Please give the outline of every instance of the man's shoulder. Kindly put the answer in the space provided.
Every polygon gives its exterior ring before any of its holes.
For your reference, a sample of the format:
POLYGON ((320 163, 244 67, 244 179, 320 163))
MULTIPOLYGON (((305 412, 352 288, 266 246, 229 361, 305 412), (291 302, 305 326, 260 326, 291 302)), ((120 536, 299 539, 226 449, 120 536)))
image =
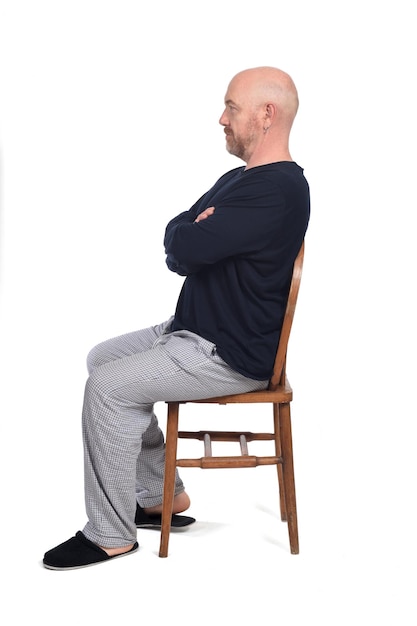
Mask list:
POLYGON ((233 168, 234 169, 228 171, 221 176, 218 180, 219 183, 228 181, 228 180, 239 177, 244 171, 244 166, 239 166, 241 167, 233 168))

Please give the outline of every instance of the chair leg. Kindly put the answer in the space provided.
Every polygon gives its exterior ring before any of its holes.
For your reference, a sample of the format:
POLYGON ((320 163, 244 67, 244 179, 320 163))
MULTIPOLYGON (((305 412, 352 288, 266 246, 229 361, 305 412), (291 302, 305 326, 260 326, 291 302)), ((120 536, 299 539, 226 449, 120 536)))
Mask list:
MULTIPOLYGON (((274 426, 275 440, 275 450, 276 456, 280 457, 282 453, 281 438, 280 428, 279 409, 279 404, 275 403, 273 405, 274 426)), ((283 469, 282 464, 278 464, 277 469, 279 489, 280 505, 281 520, 285 522, 287 519, 285 499, 285 491, 283 477, 283 469)))
POLYGON ((296 501, 294 471, 291 426, 290 407, 289 403, 285 403, 280 406, 280 427, 283 463, 283 474, 285 493, 285 499, 289 537, 291 554, 299 554, 298 525, 297 520, 296 501))
POLYGON ((170 402, 168 405, 167 426, 165 456, 164 486, 162 508, 161 531, 159 557, 168 557, 168 547, 173 506, 175 486, 176 462, 178 432, 179 402, 170 402))

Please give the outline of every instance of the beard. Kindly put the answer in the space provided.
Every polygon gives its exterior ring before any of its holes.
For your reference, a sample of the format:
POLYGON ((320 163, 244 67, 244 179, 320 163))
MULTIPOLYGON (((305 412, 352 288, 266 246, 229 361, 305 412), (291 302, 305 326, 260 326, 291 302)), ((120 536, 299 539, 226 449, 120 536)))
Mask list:
POLYGON ((241 159, 246 162, 248 161, 251 153, 251 146, 255 145, 256 133, 255 123, 251 122, 248 123, 245 134, 235 135, 230 128, 226 128, 226 148, 229 153, 241 159))
POLYGON ((247 146, 245 142, 240 138, 236 138, 231 134, 227 135, 226 148, 229 153, 245 161, 247 150, 247 146))

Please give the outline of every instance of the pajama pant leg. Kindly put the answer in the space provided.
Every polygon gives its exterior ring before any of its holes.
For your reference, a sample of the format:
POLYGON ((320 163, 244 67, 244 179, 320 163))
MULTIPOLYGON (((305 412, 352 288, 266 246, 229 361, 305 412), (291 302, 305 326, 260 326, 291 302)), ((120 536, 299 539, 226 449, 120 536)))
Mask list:
MULTIPOLYGON (((153 411, 154 403, 158 401, 193 400, 215 395, 236 393, 265 388, 267 381, 257 381, 249 379, 232 370, 217 354, 215 345, 188 331, 180 331, 164 334, 165 324, 105 342, 90 354, 90 376, 86 385, 83 413, 83 433, 85 456, 85 489, 88 520, 83 532, 90 540, 106 547, 124 546, 136 540, 135 512, 138 490, 140 501, 148 506, 162 502, 163 487, 164 441, 153 411), (138 351, 132 353, 134 343, 138 351)), ((178 479, 177 494, 183 487, 178 479)))
MULTIPOLYGON (((158 425, 156 417, 152 412, 150 425, 143 434, 141 450, 137 462, 137 469, 136 490, 138 503, 143 507, 153 506, 161 503, 161 495, 157 489, 156 493, 152 488, 155 484, 154 476, 159 475, 158 485, 163 478, 165 459, 165 453, 164 436, 158 425)), ((150 349, 154 345, 155 341, 169 329, 173 316, 168 321, 154 326, 122 335, 103 342, 94 347, 87 356, 87 372, 91 373, 95 368, 108 362, 150 349)), ((184 491, 184 486, 176 470, 175 496, 184 491)))

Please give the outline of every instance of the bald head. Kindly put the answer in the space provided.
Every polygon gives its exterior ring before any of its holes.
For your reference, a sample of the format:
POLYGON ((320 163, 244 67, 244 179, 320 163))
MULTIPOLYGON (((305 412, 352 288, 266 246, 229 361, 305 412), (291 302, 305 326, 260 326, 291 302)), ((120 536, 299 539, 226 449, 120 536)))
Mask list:
POLYGON ((277 68, 264 66, 245 70, 237 74, 231 81, 230 86, 236 87, 241 93, 246 94, 249 103, 255 107, 263 106, 269 103, 274 104, 280 113, 280 117, 285 119, 292 124, 297 112, 299 103, 297 90, 291 77, 285 72, 277 68))
POLYGON ((289 137, 293 122, 298 109, 298 97, 297 90, 293 81, 287 73, 279 69, 265 66, 245 70, 235 75, 229 84, 225 99, 225 109, 220 119, 220 123, 225 127, 226 141, 226 146, 229 152, 245 161, 248 167, 283 160, 292 160, 289 151, 289 137))

